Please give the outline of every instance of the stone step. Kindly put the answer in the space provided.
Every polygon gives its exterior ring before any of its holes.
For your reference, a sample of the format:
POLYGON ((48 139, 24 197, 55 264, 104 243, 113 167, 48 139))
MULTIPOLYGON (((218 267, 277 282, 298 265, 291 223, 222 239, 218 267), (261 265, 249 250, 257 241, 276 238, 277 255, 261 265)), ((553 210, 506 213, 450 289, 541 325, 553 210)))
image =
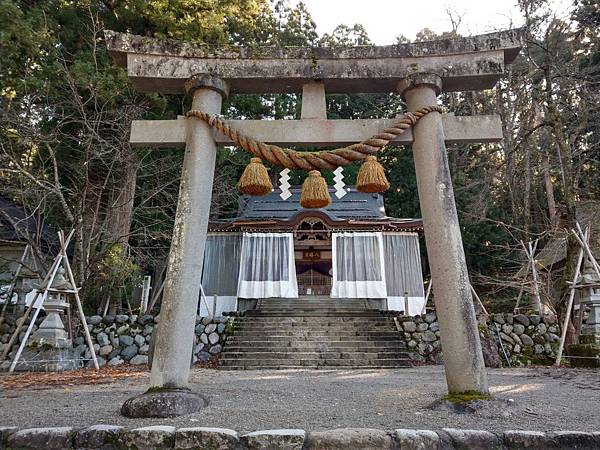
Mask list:
POLYGON ((317 359, 279 360, 275 359, 269 360, 245 360, 235 359, 229 360, 221 359, 220 368, 228 369, 232 368, 249 369, 270 369, 293 368, 328 368, 332 369, 339 368, 373 368, 396 367, 410 367, 411 364, 409 359, 390 358, 392 359, 333 359, 328 360, 324 359, 317 359))
POLYGON ((364 331, 366 330, 379 331, 383 330, 392 331, 396 330, 392 324, 386 322, 370 323, 366 322, 349 324, 341 323, 331 323, 324 322, 311 325, 303 324, 266 324, 250 323, 234 325, 234 330, 257 331, 264 330, 266 333, 289 330, 289 331, 316 330, 337 330, 341 331, 348 330, 364 331))
POLYGON ((271 342, 283 341, 290 342, 294 341, 299 342, 311 342, 315 343, 322 342, 346 342, 359 340, 363 342, 401 342, 399 336, 396 335, 389 338, 382 338, 378 336, 367 336, 353 335, 349 336, 331 335, 318 335, 296 336, 285 335, 269 336, 261 334, 242 336, 238 333, 235 333, 229 337, 227 342, 239 341, 248 342, 263 341, 267 340, 271 342))
POLYGON ((354 339, 334 340, 332 339, 314 340, 284 339, 270 339, 264 335, 262 339, 243 339, 233 336, 227 338, 226 343, 230 346, 234 345, 257 346, 285 346, 297 348, 306 348, 312 346, 317 346, 332 345, 348 347, 366 346, 369 347, 386 347, 395 348, 400 345, 405 345, 405 341, 401 340, 376 340, 354 339))
POLYGON ((400 351, 390 351, 368 352, 356 351, 348 352, 320 351, 267 351, 263 352, 257 351, 240 352, 228 351, 222 356, 222 361, 235 359, 239 361, 246 359, 250 360, 289 359, 298 359, 302 360, 319 359, 329 360, 344 359, 386 359, 403 358, 407 357, 406 352, 400 351))
POLYGON ((298 317, 338 317, 342 316, 349 317, 361 317, 365 318, 378 317, 382 316, 376 312, 372 314, 366 311, 362 311, 350 312, 346 311, 342 312, 333 310, 324 311, 320 312, 316 311, 283 311, 259 312, 256 310, 250 310, 245 313, 245 317, 285 317, 287 318, 291 316, 298 317))
POLYGON ((302 327, 272 328, 257 327, 253 328, 239 328, 234 330, 234 335, 251 335, 272 336, 297 336, 318 335, 362 336, 368 335, 379 334, 386 337, 398 337, 399 333, 395 330, 392 330, 388 327, 368 328, 366 327, 362 328, 354 327, 350 328, 326 327, 316 327, 312 329, 307 329, 302 327))
POLYGON ((262 353, 269 352, 301 352, 311 351, 319 353, 331 352, 338 353, 346 353, 353 352, 362 353, 395 352, 402 353, 407 351, 405 346, 390 347, 368 346, 333 346, 325 344, 327 345, 302 347, 288 346, 273 346, 269 345, 265 346, 254 346, 236 345, 228 346, 227 350, 223 352, 224 355, 237 354, 235 353, 256 352, 262 353))
POLYGON ((296 316, 280 317, 254 315, 252 316, 244 316, 236 318, 235 323, 273 323, 278 324, 293 323, 302 324, 325 323, 359 323, 367 320, 371 322, 379 323, 383 322, 393 324, 394 322, 393 318, 380 315, 365 318, 354 316, 337 316, 331 317, 327 316, 321 317, 317 316, 313 317, 296 316))

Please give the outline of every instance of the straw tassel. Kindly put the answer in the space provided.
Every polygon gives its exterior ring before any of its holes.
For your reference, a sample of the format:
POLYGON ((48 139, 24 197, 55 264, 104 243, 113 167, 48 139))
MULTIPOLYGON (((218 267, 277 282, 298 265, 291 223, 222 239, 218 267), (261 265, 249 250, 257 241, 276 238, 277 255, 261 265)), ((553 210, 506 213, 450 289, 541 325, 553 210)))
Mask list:
POLYGON ((252 157, 250 162, 246 167, 238 183, 238 189, 241 193, 249 195, 260 196, 270 193, 273 189, 273 187, 266 168, 263 164, 261 159, 257 157, 252 157))
POLYGON ((365 158, 357 176, 357 182, 356 186, 358 191, 366 193, 377 193, 385 191, 391 186, 386 178, 384 169, 374 156, 370 155, 365 158))
POLYGON ((318 170, 311 170, 309 173, 302 186, 300 202, 301 206, 305 208, 322 208, 328 206, 332 202, 326 182, 318 170))

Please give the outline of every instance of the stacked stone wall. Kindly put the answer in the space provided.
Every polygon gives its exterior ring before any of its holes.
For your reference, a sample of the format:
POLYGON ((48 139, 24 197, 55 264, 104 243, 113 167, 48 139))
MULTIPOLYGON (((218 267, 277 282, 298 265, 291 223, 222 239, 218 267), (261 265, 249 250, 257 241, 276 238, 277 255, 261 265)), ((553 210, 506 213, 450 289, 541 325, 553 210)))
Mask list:
MULTIPOLYGON (((507 366, 509 361, 511 366, 544 365, 553 363, 560 339, 560 328, 557 322, 556 316, 527 315, 521 314, 494 314, 480 318, 479 329, 487 367, 507 366)), ((440 340, 439 324, 435 312, 424 315, 411 317, 399 316, 398 321, 401 328, 400 333, 407 345, 411 359, 418 362, 442 363, 442 348, 440 340)))
MULTIPOLYGON (((151 337, 160 316, 144 315, 121 315, 100 317, 96 315, 86 318, 100 367, 106 365, 113 366, 125 363, 136 364, 148 364, 151 337)), ((211 358, 220 354, 225 341, 228 319, 220 318, 197 317, 196 321, 193 354, 193 363, 200 361, 206 362, 211 358)), ((92 366, 91 355, 83 335, 83 329, 80 325, 74 329, 73 345, 75 350, 75 355, 83 358, 85 366, 92 366)), ((6 344, 16 329, 15 320, 10 320, 0 325, 0 352, 4 350, 6 344)), ((26 327, 24 327, 17 342, 21 342, 24 336, 26 327)), ((11 352, 11 358, 18 345, 14 345, 11 352)), ((42 320, 40 318, 34 326, 34 331, 42 320)))

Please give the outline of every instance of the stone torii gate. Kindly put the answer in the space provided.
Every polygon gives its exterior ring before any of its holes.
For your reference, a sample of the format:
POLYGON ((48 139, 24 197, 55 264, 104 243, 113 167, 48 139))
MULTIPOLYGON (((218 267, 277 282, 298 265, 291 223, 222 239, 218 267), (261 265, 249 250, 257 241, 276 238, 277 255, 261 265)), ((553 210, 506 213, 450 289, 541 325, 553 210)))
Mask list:
MULTIPOLYGON (((106 31, 107 47, 116 64, 125 68, 134 86, 142 91, 175 94, 190 93, 193 109, 219 115, 223 98, 232 93, 302 93, 301 120, 262 121, 258 120, 226 121, 234 128, 263 142, 285 145, 330 146, 358 142, 378 133, 394 121, 389 119, 363 120, 326 120, 325 93, 400 93, 411 111, 437 104, 437 96, 443 92, 489 89, 493 87, 520 51, 522 36, 518 29, 477 36, 401 45, 345 48, 216 48, 170 40, 161 40, 106 31)), ((199 293, 217 146, 232 144, 227 138, 199 119, 181 117, 171 121, 133 121, 130 144, 143 147, 186 147, 180 189, 157 336, 149 392, 126 402, 122 411, 129 416, 164 416, 188 413, 205 405, 204 398, 187 390, 194 329, 199 293)), ((498 116, 459 117, 432 112, 421 119, 414 128, 397 137, 394 144, 412 144, 428 257, 435 289, 435 303, 439 319, 447 384, 450 393, 472 391, 488 394, 488 387, 446 152, 446 143, 479 143, 499 141, 502 137, 501 123, 498 116)))

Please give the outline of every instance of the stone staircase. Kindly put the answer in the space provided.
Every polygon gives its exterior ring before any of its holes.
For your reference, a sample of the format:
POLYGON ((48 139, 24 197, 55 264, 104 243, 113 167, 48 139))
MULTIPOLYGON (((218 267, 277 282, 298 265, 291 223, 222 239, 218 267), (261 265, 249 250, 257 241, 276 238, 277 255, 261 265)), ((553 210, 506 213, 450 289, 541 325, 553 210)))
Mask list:
POLYGON ((328 297, 307 296, 296 299, 270 299, 260 300, 255 310, 247 311, 244 316, 236 318, 233 332, 227 339, 220 365, 221 369, 287 369, 300 368, 323 369, 352 368, 394 368, 411 366, 404 343, 400 339, 392 317, 383 315, 377 310, 368 309, 367 302, 359 299, 332 299, 328 297))

